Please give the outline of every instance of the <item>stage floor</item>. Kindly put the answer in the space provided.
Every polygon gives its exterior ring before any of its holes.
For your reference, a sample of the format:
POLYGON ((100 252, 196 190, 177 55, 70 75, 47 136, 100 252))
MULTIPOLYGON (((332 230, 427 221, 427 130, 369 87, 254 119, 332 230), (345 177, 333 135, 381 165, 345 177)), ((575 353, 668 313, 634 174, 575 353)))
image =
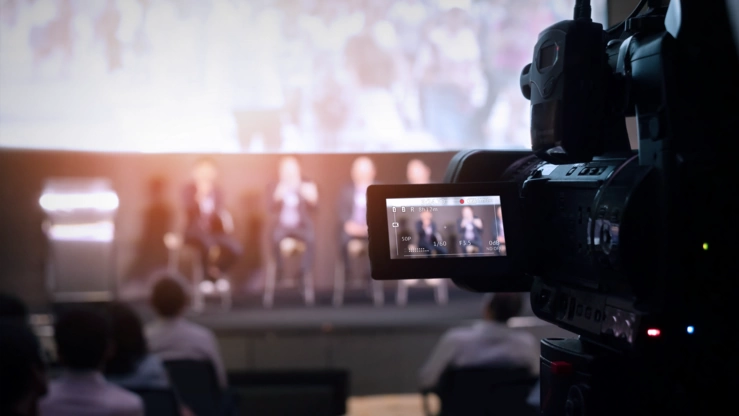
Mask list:
MULTIPOLYGON (((386 329, 416 327, 448 327, 467 321, 481 318, 481 294, 459 291, 450 291, 448 303, 444 304, 435 303, 432 291, 427 289, 412 289, 409 293, 407 305, 401 306, 395 304, 394 292, 386 291, 384 304, 376 307, 367 295, 362 293, 347 295, 342 306, 334 307, 331 302, 332 298, 330 293, 318 293, 314 307, 305 306, 299 296, 293 293, 278 293, 273 308, 263 308, 261 296, 241 296, 234 298, 232 308, 224 310, 217 298, 208 299, 205 309, 198 313, 192 311, 188 313, 189 318, 220 333, 226 332, 299 330, 320 331, 363 330, 386 329)), ((128 300, 141 313, 145 320, 153 319, 153 312, 144 299, 128 300)))

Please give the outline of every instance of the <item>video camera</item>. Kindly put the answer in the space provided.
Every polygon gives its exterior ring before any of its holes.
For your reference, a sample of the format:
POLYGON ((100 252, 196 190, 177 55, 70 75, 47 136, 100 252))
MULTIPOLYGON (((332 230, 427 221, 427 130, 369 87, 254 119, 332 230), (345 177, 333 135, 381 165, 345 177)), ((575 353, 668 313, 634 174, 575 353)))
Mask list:
POLYGON ((529 291, 535 315, 579 335, 578 339, 543 339, 541 347, 541 412, 550 415, 698 414, 729 399, 728 386, 736 385, 737 324, 729 307, 736 289, 736 210, 734 175, 728 142, 739 136, 739 59, 724 1, 698 2, 673 0, 666 8, 660 1, 642 0, 625 21, 607 30, 590 19, 590 1, 577 1, 573 20, 559 22, 540 33, 532 61, 520 74, 522 94, 531 101, 531 154, 512 163, 499 178, 489 174, 504 152, 474 150, 458 153, 448 166, 444 184, 371 186, 368 190, 369 248, 373 279, 450 278, 460 287, 479 292, 529 291), (625 120, 636 116, 639 149, 631 151, 625 120))

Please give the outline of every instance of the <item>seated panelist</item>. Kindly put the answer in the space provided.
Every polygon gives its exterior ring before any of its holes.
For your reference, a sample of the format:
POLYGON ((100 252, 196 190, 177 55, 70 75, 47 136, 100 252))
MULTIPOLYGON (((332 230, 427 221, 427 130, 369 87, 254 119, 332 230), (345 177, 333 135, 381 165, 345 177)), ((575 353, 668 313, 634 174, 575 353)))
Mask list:
POLYGON ((483 244, 482 240, 483 224, 482 220, 474 214, 473 208, 469 206, 464 206, 462 209, 462 216, 458 221, 458 229, 460 246, 466 254, 479 253, 482 249, 483 244))
MULTIPOLYGON (((273 219, 272 232, 272 241, 276 251, 275 256, 278 266, 282 266, 282 259, 310 251, 310 247, 314 240, 314 228, 311 213, 318 203, 318 190, 316 184, 303 178, 298 160, 293 157, 285 157, 279 163, 278 182, 270 187, 269 198, 271 211, 277 216, 273 219)), ((303 272, 307 271, 311 261, 311 255, 304 255, 301 266, 303 272)))
POLYGON ((426 250, 429 255, 445 254, 447 253, 446 248, 441 245, 442 239, 436 224, 433 220, 433 215, 431 211, 424 211, 420 214, 421 218, 416 222, 416 230, 418 237, 418 247, 426 250))
POLYGON ((356 258, 367 254, 368 230, 366 217, 367 207, 366 191, 369 186, 375 184, 376 169, 373 161, 364 155, 354 160, 351 169, 351 183, 345 186, 340 195, 338 211, 340 222, 340 242, 345 263, 348 267, 349 258, 356 258))
POLYGON ((192 181, 185 186, 183 199, 187 220, 184 238, 185 243, 199 248, 202 253, 203 261, 206 266, 207 281, 215 281, 231 266, 242 252, 242 248, 239 242, 231 233, 230 216, 225 209, 223 193, 216 183, 218 174, 215 162, 210 159, 204 158, 197 162, 192 173, 192 181))

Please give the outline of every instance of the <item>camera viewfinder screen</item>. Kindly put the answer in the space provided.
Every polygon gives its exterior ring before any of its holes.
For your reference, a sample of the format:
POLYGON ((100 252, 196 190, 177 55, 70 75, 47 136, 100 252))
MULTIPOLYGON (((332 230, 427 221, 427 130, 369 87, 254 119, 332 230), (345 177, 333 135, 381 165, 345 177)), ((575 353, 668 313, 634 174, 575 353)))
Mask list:
POLYGON ((506 249, 500 196, 471 196, 420 198, 394 198, 386 200, 391 259, 407 259, 441 257, 506 256, 506 249))

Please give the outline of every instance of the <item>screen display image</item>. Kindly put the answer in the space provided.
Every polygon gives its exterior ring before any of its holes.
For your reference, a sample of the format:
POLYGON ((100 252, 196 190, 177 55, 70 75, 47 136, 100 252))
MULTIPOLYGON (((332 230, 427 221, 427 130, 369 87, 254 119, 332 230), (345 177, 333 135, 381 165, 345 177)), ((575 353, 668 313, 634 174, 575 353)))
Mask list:
POLYGON ((414 259, 434 257, 507 256, 500 195, 489 196, 414 198, 387 198, 386 202, 391 259, 414 259))
MULTIPOLYGON (((161 153, 182 152, 238 153, 327 153, 440 151, 470 148, 529 149, 529 102, 520 94, 519 75, 529 62, 540 31, 559 20, 571 19, 575 0, 350 0, 243 0, 167 0, 145 1, 111 0, 26 0, 0 2, 0 147, 66 150, 161 153)), ((592 0, 593 20, 604 22, 606 0, 592 0)))

